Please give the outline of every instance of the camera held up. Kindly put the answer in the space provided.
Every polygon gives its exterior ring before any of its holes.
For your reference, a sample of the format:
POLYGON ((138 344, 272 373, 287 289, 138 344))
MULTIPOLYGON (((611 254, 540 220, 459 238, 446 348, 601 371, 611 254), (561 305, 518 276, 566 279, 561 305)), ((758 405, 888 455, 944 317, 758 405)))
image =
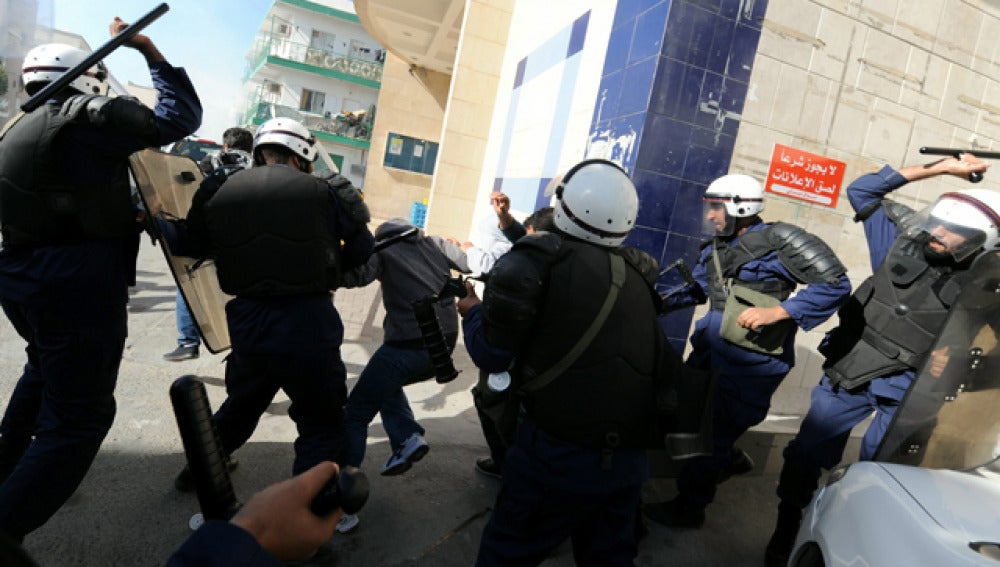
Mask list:
POLYGON ((459 373, 454 366, 449 347, 441 329, 439 320, 434 310, 434 304, 446 298, 455 297, 461 298, 466 295, 464 280, 460 277, 447 279, 443 289, 437 294, 431 294, 413 302, 412 307, 427 351, 431 358, 437 383, 445 384, 456 378, 459 373))

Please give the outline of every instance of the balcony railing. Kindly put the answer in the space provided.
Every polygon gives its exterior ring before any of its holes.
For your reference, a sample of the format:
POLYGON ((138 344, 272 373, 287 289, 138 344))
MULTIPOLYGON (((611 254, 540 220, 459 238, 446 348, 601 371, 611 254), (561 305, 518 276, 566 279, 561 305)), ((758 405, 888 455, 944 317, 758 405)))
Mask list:
POLYGON ((339 114, 335 116, 323 116, 298 110, 292 107, 260 100, 252 101, 244 115, 242 123, 246 125, 253 124, 258 125, 272 118, 285 117, 298 121, 314 132, 323 133, 361 142, 370 142, 373 116, 371 111, 366 112, 363 119, 350 115, 339 114))
POLYGON ((380 84, 383 70, 383 63, 375 61, 371 61, 313 48, 305 44, 265 35, 257 37, 251 50, 250 69, 245 80, 249 78, 249 73, 258 68, 266 57, 276 57, 310 66, 356 77, 380 84))

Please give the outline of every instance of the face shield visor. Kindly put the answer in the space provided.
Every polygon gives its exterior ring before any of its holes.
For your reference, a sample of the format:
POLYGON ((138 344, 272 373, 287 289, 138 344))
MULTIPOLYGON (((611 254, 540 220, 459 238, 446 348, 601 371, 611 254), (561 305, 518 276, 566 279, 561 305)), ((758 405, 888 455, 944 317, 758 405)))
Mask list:
POLYGON ((708 237, 727 237, 732 236, 735 232, 736 219, 728 211, 728 206, 732 201, 732 197, 712 194, 706 194, 703 200, 702 227, 702 235, 708 237))
POLYGON ((908 222, 907 235, 913 237, 926 236, 928 250, 937 256, 951 255, 956 262, 962 262, 982 249, 989 236, 997 231, 996 213, 978 201, 959 193, 946 193, 935 202, 915 215, 912 221, 908 222))

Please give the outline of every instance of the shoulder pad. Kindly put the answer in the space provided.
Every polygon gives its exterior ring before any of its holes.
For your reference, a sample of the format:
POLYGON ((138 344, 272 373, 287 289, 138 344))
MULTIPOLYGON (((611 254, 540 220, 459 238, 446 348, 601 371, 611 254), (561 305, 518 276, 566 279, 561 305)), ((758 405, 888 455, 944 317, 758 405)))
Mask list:
POLYGON ((801 281, 807 283, 834 283, 847 271, 831 248, 816 236, 794 225, 779 222, 773 224, 767 231, 769 240, 776 250, 785 268, 801 281))
POLYGON ((659 266, 657 261, 649 254, 637 248, 629 246, 623 246, 612 252, 619 255, 624 258, 623 259, 640 273, 645 281, 650 285, 654 285, 659 275, 659 266))
POLYGON ((886 217, 890 219, 894 223, 901 228, 905 228, 914 218, 916 211, 911 207, 895 201, 886 199, 882 202, 886 217))
POLYGON ((27 114, 25 112, 21 111, 7 121, 7 122, 0 131, 0 139, 2 139, 11 128, 27 114))
POLYGON ((107 126, 121 130, 152 144, 156 141, 157 131, 154 112, 134 97, 111 97, 92 95, 77 95, 67 99, 62 108, 63 114, 72 120, 85 121, 96 126, 107 126))
POLYGON ((248 168, 238 164, 225 164, 211 171, 210 175, 215 176, 221 176, 222 181, 235 174, 248 168))
MULTIPOLYGON (((550 246, 520 245, 525 240, 539 234, 522 237, 512 250, 501 256, 492 268, 483 296, 483 317, 487 341, 495 347, 515 352, 530 335, 542 303, 548 279, 549 267, 554 255, 550 246)), ((533 239, 544 241, 548 239, 533 239)))
POLYGON ((112 99, 110 97, 95 95, 85 95, 81 94, 69 97, 63 104, 60 111, 63 116, 70 120, 89 122, 96 125, 103 125, 103 120, 100 114, 100 109, 112 99))
POLYGON ((338 199, 346 208, 348 214, 357 224, 366 224, 370 222, 371 218, 369 209, 364 201, 361 191, 351 184, 350 180, 336 173, 333 177, 325 178, 322 177, 333 190, 338 199))

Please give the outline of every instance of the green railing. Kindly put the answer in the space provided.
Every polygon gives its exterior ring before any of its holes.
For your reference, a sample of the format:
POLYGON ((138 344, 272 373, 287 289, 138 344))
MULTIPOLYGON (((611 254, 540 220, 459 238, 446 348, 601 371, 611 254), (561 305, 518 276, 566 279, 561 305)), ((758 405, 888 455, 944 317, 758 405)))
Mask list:
POLYGON ((366 112, 363 120, 359 120, 354 117, 341 114, 334 116, 322 116, 301 111, 291 107, 258 99, 250 102, 241 122, 245 125, 259 125, 272 118, 285 117, 298 121, 317 134, 328 139, 361 147, 366 147, 371 138, 373 111, 366 112))
POLYGON ((383 64, 376 61, 370 61, 328 51, 313 48, 305 44, 290 41, 286 39, 264 35, 256 38, 251 49, 250 65, 244 81, 248 80, 265 61, 269 57, 278 58, 308 66, 381 84, 383 64))

